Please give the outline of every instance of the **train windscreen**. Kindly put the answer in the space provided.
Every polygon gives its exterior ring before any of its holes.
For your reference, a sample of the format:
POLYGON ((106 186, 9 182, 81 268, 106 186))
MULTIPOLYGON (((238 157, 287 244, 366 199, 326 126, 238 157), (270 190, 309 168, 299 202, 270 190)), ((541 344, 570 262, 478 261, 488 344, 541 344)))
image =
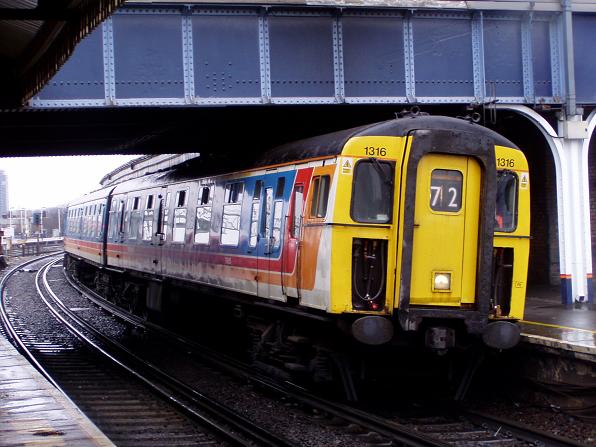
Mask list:
POLYGON ((393 191, 393 163, 372 159, 360 160, 355 166, 352 199, 351 213, 353 221, 365 223, 385 224, 391 221, 392 213, 393 191))

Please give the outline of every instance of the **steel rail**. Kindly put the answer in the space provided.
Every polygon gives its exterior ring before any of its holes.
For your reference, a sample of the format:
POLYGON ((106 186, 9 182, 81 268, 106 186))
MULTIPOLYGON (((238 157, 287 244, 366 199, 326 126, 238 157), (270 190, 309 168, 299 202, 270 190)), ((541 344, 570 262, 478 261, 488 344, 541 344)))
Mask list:
MULTIPOLYGON (((98 294, 67 275, 68 282, 82 294, 95 303, 124 320, 144 329, 154 331, 170 339, 196 351, 204 358, 220 367, 248 378, 260 386, 280 394, 284 394, 295 400, 304 402, 327 413, 350 422, 373 430, 384 436, 404 445, 424 445, 443 446, 451 444, 428 437, 403 425, 367 413, 350 406, 328 401, 313 395, 299 386, 289 382, 284 386, 263 375, 256 373, 246 364, 179 335, 167 329, 142 319, 105 300, 98 294), (422 442, 412 444, 408 442, 422 442)), ((458 407, 455 410, 467 417, 471 422, 491 427, 496 431, 500 430, 516 436, 521 440, 533 443, 539 442, 543 447, 582 447, 583 445, 572 440, 534 429, 525 425, 458 407)))
MULTIPOLYGON (((65 338, 64 333, 60 334, 61 330, 56 328, 55 324, 52 332, 48 333, 47 326, 43 325, 46 329, 39 330, 23 323, 33 315, 38 315, 32 319, 39 319, 48 320, 48 316, 45 310, 38 307, 40 305, 44 305, 43 301, 37 301, 35 308, 41 310, 41 316, 36 312, 28 314, 27 305, 23 306, 23 301, 18 299, 21 297, 13 292, 11 296, 15 297, 8 304, 9 316, 16 323, 15 316, 16 315, 20 324, 14 324, 14 329, 18 339, 22 338, 25 348, 33 354, 33 359, 40 358, 39 362, 44 365, 44 370, 47 371, 46 377, 53 382, 57 382, 65 386, 62 388, 57 388, 64 396, 67 401, 71 403, 74 408, 80 407, 81 401, 75 397, 76 402, 71 398, 70 393, 76 396, 81 397, 78 392, 78 387, 73 388, 72 383, 87 375, 87 380, 93 380, 100 379, 104 375, 103 380, 108 387, 104 389, 107 394, 100 394, 96 402, 102 405, 105 401, 105 397, 110 396, 111 391, 113 395, 114 388, 109 388, 115 384, 116 388, 122 389, 122 380, 134 389, 131 391, 138 397, 142 399, 140 392, 145 394, 145 399, 150 399, 146 402, 155 402, 159 399, 154 392, 147 389, 140 390, 143 386, 139 383, 133 382, 130 377, 126 379, 117 379, 123 374, 113 374, 117 366, 111 365, 106 369, 105 364, 104 367, 93 368, 97 363, 97 352, 89 352, 81 356, 77 349, 68 354, 64 352, 62 356, 56 356, 57 352, 55 349, 60 345, 65 345, 69 346, 66 351, 71 351, 71 344, 74 340, 70 333, 68 333, 69 337, 65 338), (64 367, 69 365, 70 373, 65 375, 64 367), (51 351, 46 350, 47 344, 52 346, 51 351), (21 308, 17 314, 13 308, 21 308), (60 342, 49 342, 52 338, 60 342), (74 355, 74 366, 70 365, 74 355), (105 376, 107 369, 111 372, 105 376), (49 352, 52 352, 49 356, 45 355, 49 352), (82 370, 76 369, 82 366, 82 370), (63 378, 67 382, 62 382, 63 378), (53 378, 55 373, 56 380, 53 378)), ((173 444, 178 445, 180 439, 187 440, 190 433, 195 434, 195 437, 207 436, 207 440, 215 437, 203 426, 193 426, 190 418, 184 418, 181 412, 172 406, 169 410, 165 408, 168 404, 161 399, 161 403, 156 406, 149 405, 149 417, 146 412, 142 415, 151 418, 162 417, 165 409, 165 415, 170 415, 170 420, 173 425, 167 426, 174 437, 170 438, 173 444), (189 430, 188 432, 182 432, 180 436, 175 432, 171 432, 172 427, 189 430)), ((31 273, 38 272, 37 275, 24 274, 17 278, 20 282, 20 289, 33 291, 30 282, 35 279, 37 292, 39 293, 38 282, 39 284, 39 272, 44 269, 47 271, 54 261, 51 261, 42 267, 41 264, 44 262, 38 258, 19 265, 14 271, 20 270, 28 264, 37 263, 35 268, 30 269, 31 273), (39 265, 41 269, 37 267, 39 265)), ((126 422, 122 423, 122 419, 112 427, 120 427, 116 429, 108 428, 109 436, 115 435, 121 440, 120 436, 128 431, 129 437, 133 431, 129 428, 122 429, 122 427, 127 427, 126 422)), ((137 427, 141 429, 145 428, 149 430, 153 430, 153 426, 144 421, 144 416, 138 419, 140 426, 136 424, 132 427, 137 427)), ((94 420, 99 416, 100 420, 102 412, 106 416, 106 410, 101 408, 94 415, 94 420)), ((125 405, 118 408, 134 408, 135 403, 131 403, 131 401, 125 401, 125 405)), ((92 389, 97 385, 93 382, 88 382, 91 386, 91 396, 95 391, 92 389)), ((54 316, 50 313, 49 321, 54 319, 54 316)), ((83 398, 83 405, 90 402, 83 398)), ((118 417, 118 410, 112 412, 112 417, 115 413, 118 417)), ((27 295, 28 300, 35 297, 31 295, 27 295)), ((116 389, 116 395, 120 394, 116 389)), ((151 423, 155 424, 155 418, 151 423)), ((150 436, 145 439, 151 439, 151 434, 150 436)), ((110 406, 114 403, 110 401, 110 406)), ((182 445, 187 445, 186 441, 182 445)), ((47 312, 51 312, 48 308, 47 312)))
MULTIPOLYGON (((9 279, 16 273, 28 265, 43 261, 46 258, 55 257, 57 253, 52 253, 25 262, 18 265, 9 271, 0 281, 0 316, 2 324, 5 329, 20 353, 24 355, 31 364, 39 371, 41 375, 65 396, 68 396, 38 361, 35 356, 15 330, 9 318, 5 300, 5 289, 9 279)), ((55 262, 51 261, 42 267, 42 268, 55 262)))
POLYGON ((479 424, 484 424, 496 430, 501 430, 510 433, 523 440, 534 443, 539 443, 540 446, 549 447, 585 447, 586 445, 573 440, 542 431, 536 430, 521 423, 509 420, 485 413, 464 408, 459 408, 456 410, 463 414, 472 421, 479 424))
POLYGON ((67 275, 68 281, 78 290, 94 302, 119 317, 136 325, 156 332, 195 350, 200 351, 200 354, 219 366, 229 370, 233 370, 236 374, 240 373, 255 383, 274 392, 283 394, 342 419, 374 431, 400 445, 415 447, 446 447, 450 444, 422 434, 397 423, 391 422, 345 405, 329 402, 306 392, 295 385, 288 383, 288 388, 281 386, 264 376, 258 375, 243 363, 221 354, 217 353, 206 347, 183 337, 150 322, 146 322, 102 298, 95 292, 83 285, 75 282, 67 275), (294 386, 293 390, 289 390, 289 386, 294 386))
POLYGON ((112 355, 96 343, 91 340, 70 323, 43 297, 44 300, 54 315, 59 319, 80 338, 99 352, 120 366, 193 417, 198 418, 200 422, 207 425, 230 442, 236 445, 254 445, 253 442, 263 446, 280 447, 285 446, 294 447, 295 444, 255 425, 253 422, 164 372, 154 365, 142 359, 121 344, 103 334, 89 323, 68 309, 51 289, 47 280, 47 268, 45 268, 43 279, 44 287, 56 305, 72 320, 91 333, 100 340, 150 372, 161 385, 154 382, 137 370, 112 355), (189 405, 173 395, 168 389, 173 389, 185 398, 226 423, 241 433, 243 437, 238 436, 230 432, 230 427, 223 426, 199 413, 189 405))

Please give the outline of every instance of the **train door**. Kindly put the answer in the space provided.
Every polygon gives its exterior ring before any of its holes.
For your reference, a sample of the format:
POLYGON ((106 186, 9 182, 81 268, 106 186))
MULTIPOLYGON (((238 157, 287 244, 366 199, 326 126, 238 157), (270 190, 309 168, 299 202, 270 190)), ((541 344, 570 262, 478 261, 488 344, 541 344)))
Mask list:
POLYGON ((163 249, 166 239, 166 225, 167 221, 166 217, 168 214, 169 199, 166 187, 162 187, 156 195, 157 200, 153 203, 156 210, 154 218, 155 224, 154 231, 152 231, 151 244, 153 247, 153 257, 152 262, 155 266, 154 272, 157 274, 163 273, 163 249))
POLYGON ((271 220, 273 205, 273 188, 270 186, 264 188, 264 195, 260 218, 260 235, 257 247, 257 267, 258 271, 257 278, 257 295, 264 297, 269 297, 271 293, 270 259, 272 243, 272 229, 271 220))
POLYGON ((412 267, 410 291, 410 305, 445 306, 459 306, 465 303, 473 303, 475 298, 480 206, 481 172, 479 163, 472 157, 437 154, 428 154, 421 158, 417 170, 412 256, 412 267))
POLYGON ((302 280, 300 268, 301 262, 301 248, 300 243, 302 236, 302 227, 304 200, 304 183, 296 183, 293 189, 291 210, 289 226, 288 242, 285 248, 288 251, 284 257, 284 272, 292 272, 296 282, 292 285, 296 288, 296 298, 300 299, 300 292, 302 280))
POLYGON ((261 213, 260 226, 261 230, 257 248, 258 259, 257 264, 258 272, 257 276, 259 296, 278 299, 283 298, 284 293, 282 277, 282 265, 280 257, 282 242, 283 205, 283 191, 285 183, 285 177, 267 176, 264 181, 264 198, 261 213))
POLYGON ((113 198, 111 205, 109 230, 107 250, 107 260, 110 265, 119 267, 122 266, 121 258, 124 229, 126 196, 121 195, 113 198))
POLYGON ((155 244, 156 240, 156 233, 158 232, 159 212, 159 196, 156 190, 151 190, 147 195, 142 198, 142 210, 140 216, 140 224, 141 230, 140 237, 144 255, 142 257, 146 259, 140 259, 141 264, 150 272, 156 274, 161 272, 160 246, 155 244))
POLYGON ((153 245, 156 250, 156 254, 158 262, 156 270, 156 273, 165 273, 167 269, 165 263, 168 261, 164 255, 164 246, 172 236, 171 227, 170 204, 172 200, 172 194, 164 185, 157 196, 158 201, 157 206, 157 219, 156 230, 153 235, 153 245))

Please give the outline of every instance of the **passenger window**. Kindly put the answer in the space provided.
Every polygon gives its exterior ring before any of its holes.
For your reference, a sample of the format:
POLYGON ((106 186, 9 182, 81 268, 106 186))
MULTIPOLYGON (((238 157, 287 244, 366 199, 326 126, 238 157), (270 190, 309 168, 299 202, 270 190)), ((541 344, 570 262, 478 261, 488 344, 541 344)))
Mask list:
POLYGON ((169 191, 166 195, 165 205, 163 211, 163 232, 167 240, 168 235, 169 227, 170 203, 171 194, 169 191))
POLYGON ((132 209, 130 212, 130 220, 128 230, 128 238, 132 240, 137 239, 138 235, 142 222, 140 207, 140 197, 135 197, 131 200, 132 204, 132 209))
POLYGON ((212 210, 211 206, 202 206, 196 208, 196 216, 195 231, 194 242, 197 244, 209 244, 209 235, 211 222, 212 210))
POLYGON ((251 222, 249 240, 249 247, 256 247, 258 239, 258 225, 261 207, 261 196, 263 185, 263 181, 258 180, 255 185, 255 189, 253 195, 251 214, 251 222))
POLYGON ((96 221, 95 216, 95 205, 90 205, 89 209, 88 226, 88 236, 92 239, 95 235, 95 225, 96 221))
POLYGON ((303 203, 304 199, 303 194, 303 186, 296 186, 294 191, 293 212, 293 222, 291 230, 291 236, 294 238, 299 238, 301 233, 303 203))
POLYGON ((83 210, 82 223, 82 236, 86 236, 87 234, 87 223, 86 214, 87 208, 86 206, 83 210))
POLYGON ((241 203, 243 194, 244 184, 241 182, 237 182, 226 185, 224 200, 223 215, 221 234, 221 244, 229 246, 237 246, 239 242, 240 234, 241 203))
POLYGON ((209 244, 209 237, 212 213, 212 196, 213 188, 209 186, 202 186, 199 191, 199 198, 198 203, 199 205, 196 209, 196 216, 195 227, 194 244, 209 244))
POLYGON ((272 228, 271 225, 271 218, 273 203, 273 189, 269 187, 270 188, 265 188, 265 195, 264 218, 262 221, 263 224, 261 233, 264 234, 265 239, 266 243, 266 253, 270 253, 271 251, 272 228))
POLYGON ((121 232, 123 227, 123 222, 124 200, 114 199, 111 206, 110 210, 109 237, 114 241, 118 241, 121 232))
POLYGON ((153 199, 153 195, 148 195, 146 202, 146 208, 143 213, 142 236, 142 241, 151 241, 153 236, 153 224, 154 220, 153 199))
POLYGON ((277 181, 275 196, 276 199, 279 199, 283 197, 283 195, 285 184, 285 177, 279 177, 277 181))
POLYGON ((185 238, 186 221, 187 211, 185 208, 175 208, 174 212, 173 233, 172 242, 184 242, 185 238))
POLYGON ((240 203, 242 200, 243 190, 243 186, 244 186, 243 182, 237 182, 235 183, 231 183, 226 186, 224 201, 226 203, 240 203))
POLYGON ((104 204, 100 204, 98 208, 97 225, 98 225, 97 234, 97 238, 99 239, 103 236, 104 232, 103 233, 104 227, 103 223, 105 206, 104 204))
POLYGON ((210 193, 211 188, 209 187, 202 187, 199 199, 199 205, 206 205, 210 202, 210 198, 211 194, 210 193))
POLYGON ((176 193, 176 207, 174 211, 173 231, 172 242, 182 243, 185 241, 185 237, 187 216, 187 209, 185 208, 186 204, 187 194, 187 190, 181 190, 176 193))
POLYGON ((317 218, 324 218, 326 215, 328 198, 329 194, 330 177, 327 175, 321 176, 313 178, 313 190, 311 204, 310 216, 317 218))
POLYGON ((132 211, 133 198, 129 198, 126 203, 126 208, 124 212, 123 211, 124 218, 123 227, 122 225, 121 232, 129 234, 130 232, 130 215, 132 211))
POLYGON ((463 174, 459 171, 454 170, 434 169, 431 175, 430 207, 433 211, 446 212, 451 212, 455 213, 460 211, 462 206, 462 196, 463 174))
POLYGON ((280 247, 282 238, 281 233, 282 224, 283 218, 282 220, 283 201, 279 200, 274 201, 273 222, 273 249, 277 249, 280 247))
POLYGON ((186 206, 186 201, 187 191, 185 190, 181 190, 176 193, 176 207, 182 207, 186 206))
POLYGON ((117 216, 117 211, 116 202, 112 202, 112 204, 109 213, 108 233, 108 237, 112 238, 113 240, 115 231, 117 216))

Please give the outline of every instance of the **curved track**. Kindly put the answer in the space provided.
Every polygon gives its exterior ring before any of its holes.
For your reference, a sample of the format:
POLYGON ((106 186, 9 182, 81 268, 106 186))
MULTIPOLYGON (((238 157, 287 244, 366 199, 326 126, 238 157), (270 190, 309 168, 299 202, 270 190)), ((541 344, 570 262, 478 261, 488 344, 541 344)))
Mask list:
MULTIPOLYGON (((47 277, 49 269, 61 260, 45 261, 45 257, 22 264, 9 272, 0 283, 2 321, 8 332, 19 348, 49 380, 75 401, 113 441, 119 445, 240 445, 254 445, 285 446, 291 443, 263 430, 226 408, 203 400, 190 390, 185 390, 174 380, 119 346, 76 314, 82 309, 71 309, 62 303, 57 295, 52 292, 47 277), (45 310, 38 304, 30 316, 25 312, 32 302, 31 292, 25 293, 23 283, 18 287, 20 297, 7 293, 8 284, 20 273, 25 273, 28 266, 31 272, 36 270, 35 283, 36 292, 45 305, 45 310), (50 324, 40 324, 40 320, 50 324)), ((27 287, 33 287, 30 273, 27 287)))
POLYGON ((313 410, 329 423, 342 425, 351 432, 360 433, 363 443, 412 446, 443 446, 447 445, 468 446, 488 445, 494 446, 529 445, 554 446, 572 446, 577 447, 581 444, 524 426, 515 422, 495 418, 454 407, 446 409, 434 416, 416 417, 408 416, 400 417, 398 422, 394 419, 375 415, 370 412, 321 398, 291 383, 280 384, 258 373, 245 364, 202 345, 133 315, 104 300, 94 292, 68 278, 71 284, 93 301, 121 319, 167 339, 173 345, 177 345, 199 356, 205 361, 233 374, 248 379, 258 387, 313 410))

